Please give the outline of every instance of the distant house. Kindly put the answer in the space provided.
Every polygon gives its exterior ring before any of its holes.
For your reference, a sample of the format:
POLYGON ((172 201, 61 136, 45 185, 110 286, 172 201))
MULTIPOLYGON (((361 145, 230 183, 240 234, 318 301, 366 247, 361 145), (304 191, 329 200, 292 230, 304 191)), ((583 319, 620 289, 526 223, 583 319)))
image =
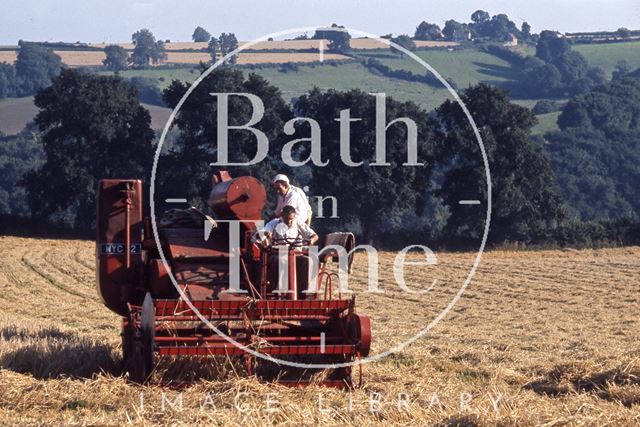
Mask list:
POLYGON ((516 36, 514 34, 510 33, 511 40, 503 43, 503 46, 508 47, 514 47, 518 45, 518 40, 516 36))
POLYGON ((452 33, 451 41, 461 42, 468 41, 472 40, 471 31, 470 29, 466 28, 466 25, 465 28, 462 28, 454 30, 453 35, 452 33))

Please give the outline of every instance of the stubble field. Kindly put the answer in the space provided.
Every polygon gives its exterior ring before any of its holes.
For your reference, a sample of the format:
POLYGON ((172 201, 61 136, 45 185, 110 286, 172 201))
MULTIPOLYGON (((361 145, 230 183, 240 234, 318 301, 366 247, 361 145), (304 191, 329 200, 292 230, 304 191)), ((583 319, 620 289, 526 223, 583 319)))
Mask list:
MULTIPOLYGON (((313 386, 300 390, 265 384, 231 371, 220 380, 203 382, 183 390, 131 385, 119 376, 119 319, 102 305, 95 291, 94 244, 89 241, 55 240, 0 237, 0 424, 73 424, 260 425, 285 422, 291 425, 339 424, 344 425, 398 424, 405 425, 637 425, 640 421, 640 370, 639 319, 640 247, 595 250, 495 251, 485 253, 476 274, 460 300, 428 334, 400 352, 364 366, 364 385, 350 392, 313 386)), ((391 269, 395 253, 382 253, 380 259, 380 294, 363 293, 367 283, 365 256, 358 255, 350 286, 357 292, 358 310, 373 317, 374 355, 404 341, 433 320, 451 300, 467 277, 475 253, 439 253, 437 266, 408 266, 405 272, 409 289, 429 288, 425 294, 400 292, 391 269)))

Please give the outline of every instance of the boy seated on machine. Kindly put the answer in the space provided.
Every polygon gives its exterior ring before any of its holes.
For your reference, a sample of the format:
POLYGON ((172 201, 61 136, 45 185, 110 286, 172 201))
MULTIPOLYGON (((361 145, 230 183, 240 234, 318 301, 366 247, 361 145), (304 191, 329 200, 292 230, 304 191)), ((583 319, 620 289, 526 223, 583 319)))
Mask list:
MULTIPOLYGON (((318 240, 318 235, 303 221, 296 217, 296 212, 293 206, 287 205, 282 210, 280 217, 270 221, 262 228, 255 233, 252 240, 260 245, 265 249, 276 247, 270 254, 269 259, 269 280, 273 289, 278 288, 278 281, 279 253, 277 247, 282 246, 287 246, 294 251, 301 252, 304 245, 314 245, 318 240)), ((302 291, 308 289, 308 279, 309 257, 301 253, 295 255, 296 263, 296 279, 297 283, 298 297, 303 296, 302 291)))

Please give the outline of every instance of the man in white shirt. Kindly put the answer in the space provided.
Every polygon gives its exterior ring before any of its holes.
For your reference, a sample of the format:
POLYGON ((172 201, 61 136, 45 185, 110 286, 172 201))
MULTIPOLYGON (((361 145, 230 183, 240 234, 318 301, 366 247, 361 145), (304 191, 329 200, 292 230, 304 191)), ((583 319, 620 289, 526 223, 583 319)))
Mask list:
POLYGON ((310 226, 312 211, 306 195, 301 188, 291 185, 287 176, 283 174, 277 174, 272 181, 272 185, 278 194, 277 206, 272 218, 277 218, 282 214, 282 210, 285 206, 289 205, 294 207, 298 218, 310 226))

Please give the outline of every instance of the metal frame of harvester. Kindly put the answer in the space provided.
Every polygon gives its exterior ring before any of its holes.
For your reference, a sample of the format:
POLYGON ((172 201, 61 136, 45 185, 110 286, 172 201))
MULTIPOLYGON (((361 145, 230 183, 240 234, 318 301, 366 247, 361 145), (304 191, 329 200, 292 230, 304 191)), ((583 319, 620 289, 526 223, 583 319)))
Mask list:
MULTIPOLYGON (((223 170, 214 175, 209 203, 213 216, 202 215, 201 220, 212 222, 207 240, 203 238, 202 222, 160 223, 156 241, 150 219, 143 216, 142 181, 133 179, 107 179, 99 181, 97 223, 97 281, 98 291, 105 305, 122 317, 123 365, 131 380, 142 383, 150 380, 159 360, 163 358, 190 360, 202 365, 216 363, 216 357, 245 361, 248 373, 289 385, 306 385, 312 380, 297 370, 282 375, 287 366, 255 357, 255 352, 274 358, 305 364, 342 364, 339 368, 331 369, 320 382, 326 386, 348 387, 353 385, 351 363, 368 355, 371 342, 371 325, 368 316, 355 313, 355 297, 343 298, 341 292, 331 289, 335 274, 327 271, 327 261, 338 256, 336 251, 327 252, 320 259, 320 267, 315 292, 301 292, 295 258, 308 255, 305 249, 290 244, 287 253, 288 290, 283 293, 272 279, 271 249, 263 249, 249 239, 257 229, 253 221, 260 220, 266 199, 265 187, 251 176, 233 178, 223 170), (236 254, 241 259, 239 289, 230 287, 230 258, 236 254), (238 240, 230 238, 230 221, 240 221, 238 240), (229 241, 240 241, 240 248, 230 248, 229 241), (161 250, 170 268, 169 272, 162 260, 161 250), (174 286, 169 275, 170 271, 178 286, 174 286), (220 335, 205 323, 216 326, 220 335)), ((326 238, 326 244, 343 246, 351 256, 355 242, 352 233, 331 233, 326 238)))

